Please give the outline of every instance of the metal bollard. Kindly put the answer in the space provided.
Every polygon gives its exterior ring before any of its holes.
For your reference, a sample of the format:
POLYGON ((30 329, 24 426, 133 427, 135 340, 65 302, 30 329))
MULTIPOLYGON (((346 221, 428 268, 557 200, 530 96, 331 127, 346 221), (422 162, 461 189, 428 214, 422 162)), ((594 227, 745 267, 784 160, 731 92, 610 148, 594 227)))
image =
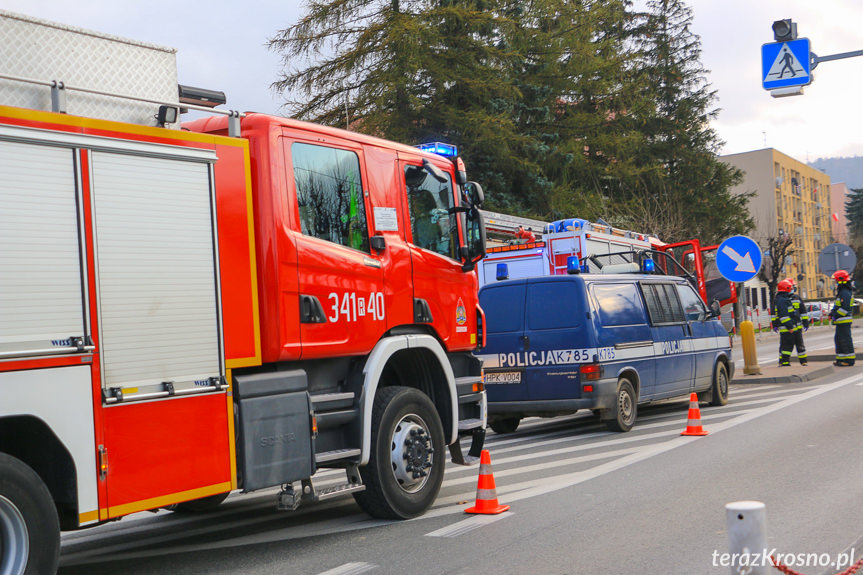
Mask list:
POLYGON ((726 504, 727 529, 729 540, 729 550, 731 557, 731 575, 772 575, 770 559, 764 556, 768 553, 767 545, 766 508, 764 503, 756 501, 739 501, 726 504))

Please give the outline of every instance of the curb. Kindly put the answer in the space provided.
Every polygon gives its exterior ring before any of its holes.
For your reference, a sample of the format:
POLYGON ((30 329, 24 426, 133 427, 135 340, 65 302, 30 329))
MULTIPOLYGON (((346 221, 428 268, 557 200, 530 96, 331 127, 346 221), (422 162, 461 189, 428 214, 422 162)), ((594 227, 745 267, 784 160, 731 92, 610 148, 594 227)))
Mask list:
POLYGON ((793 383, 804 382, 809 381, 830 375, 835 371, 833 366, 827 366, 800 374, 790 374, 786 376, 748 376, 744 375, 742 379, 735 378, 731 383, 748 385, 753 384, 793 383))

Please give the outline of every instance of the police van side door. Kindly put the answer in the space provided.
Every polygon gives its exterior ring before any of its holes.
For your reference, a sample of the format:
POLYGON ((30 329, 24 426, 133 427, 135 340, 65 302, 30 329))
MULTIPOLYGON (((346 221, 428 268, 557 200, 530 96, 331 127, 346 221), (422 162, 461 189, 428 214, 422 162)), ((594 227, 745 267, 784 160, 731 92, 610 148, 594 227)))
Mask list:
POLYGON ((689 284, 680 283, 676 285, 688 326, 693 353, 694 373, 690 383, 690 391, 702 390, 710 386, 712 377, 717 345, 715 323, 707 320, 707 311, 702 300, 689 284))
POLYGON ((642 282, 641 286, 648 312, 653 340, 656 371, 656 387, 657 397, 669 397, 685 393, 690 387, 693 371, 693 358, 689 330, 674 282, 642 282))

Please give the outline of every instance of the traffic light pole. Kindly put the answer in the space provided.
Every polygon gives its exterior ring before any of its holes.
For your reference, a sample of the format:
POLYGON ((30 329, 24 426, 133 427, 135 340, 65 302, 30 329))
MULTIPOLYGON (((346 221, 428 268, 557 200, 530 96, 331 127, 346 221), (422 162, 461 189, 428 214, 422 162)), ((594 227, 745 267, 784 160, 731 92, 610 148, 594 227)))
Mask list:
POLYGON ((863 50, 857 50, 859 51, 848 52, 824 56, 817 56, 814 52, 810 52, 811 69, 815 69, 820 62, 823 62, 848 58, 854 57, 863 56, 863 50))

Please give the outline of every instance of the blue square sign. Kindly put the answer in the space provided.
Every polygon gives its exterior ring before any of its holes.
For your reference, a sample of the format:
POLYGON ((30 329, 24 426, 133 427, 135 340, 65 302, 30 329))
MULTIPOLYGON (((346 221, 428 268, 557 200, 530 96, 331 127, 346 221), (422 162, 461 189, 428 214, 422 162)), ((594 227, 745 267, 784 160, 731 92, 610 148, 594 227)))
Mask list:
POLYGON ((762 45, 762 81, 764 89, 769 90, 788 87, 807 85, 812 82, 810 52, 810 42, 807 37, 787 42, 770 43, 762 45))

